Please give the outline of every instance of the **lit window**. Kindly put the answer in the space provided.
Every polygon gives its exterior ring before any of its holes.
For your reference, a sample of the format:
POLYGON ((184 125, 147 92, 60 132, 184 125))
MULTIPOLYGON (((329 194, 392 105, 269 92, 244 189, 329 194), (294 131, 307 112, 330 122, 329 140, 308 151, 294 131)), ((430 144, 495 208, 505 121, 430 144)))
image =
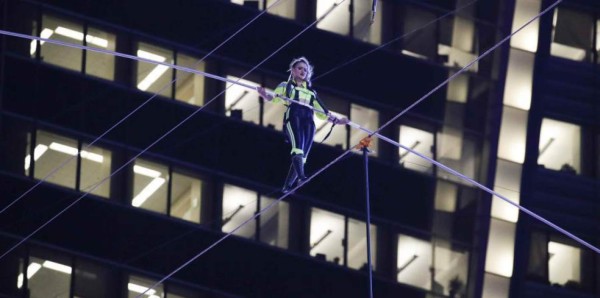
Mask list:
MULTIPOLYGON (((275 246, 282 248, 287 248, 288 246, 289 209, 289 205, 286 201, 281 201, 260 215, 260 241, 275 246)), ((275 201, 273 198, 261 197, 260 204, 261 210, 271 205, 275 201)))
MULTIPOLYGON (((111 174, 111 159, 112 153, 108 150, 96 146, 92 146, 81 151, 81 166, 80 191, 87 192, 95 187, 90 193, 103 197, 108 198, 110 194, 110 178, 103 181, 101 185, 95 186, 111 174)), ((83 144, 84 149, 88 144, 83 144)))
MULTIPOLYGON (((364 270, 368 268, 367 249, 366 222, 350 218, 348 221, 348 246, 347 248, 348 262, 347 266, 351 268, 364 270)), ((376 226, 371 224, 370 229, 371 263, 373 270, 376 269, 375 263, 376 257, 376 243, 377 231, 376 226)))
POLYGON ((170 209, 171 216, 179 218, 196 223, 200 223, 200 211, 202 199, 202 192, 203 184, 201 180, 188 176, 174 172, 172 175, 171 198, 170 209))
MULTIPOLYGON (((399 131, 399 143, 427 157, 432 158, 432 150, 434 139, 433 134, 429 132, 411 127, 407 126, 401 125, 399 131)), ((432 164, 426 160, 416 155, 411 153, 407 150, 399 147, 399 162, 406 168, 421 172, 425 172, 429 173, 432 169, 432 164)))
POLYGON ((513 49, 511 49, 506 77, 505 89, 503 100, 504 104, 513 107, 528 111, 531 104, 532 88, 533 80, 534 54, 524 51, 513 49))
POLYGON ((144 278, 137 276, 130 276, 127 284, 128 294, 128 298, 134 298, 145 292, 144 297, 151 298, 159 298, 164 297, 164 291, 163 286, 164 285, 160 284, 151 289, 150 289, 157 281, 144 278))
MULTIPOLYGON (((263 122, 265 126, 274 128, 275 129, 281 131, 283 127, 283 122, 284 114, 287 108, 284 104, 280 103, 275 103, 267 102, 263 99, 260 99, 264 102, 263 109, 263 122)), ((273 92, 273 90, 266 88, 267 92, 273 92)))
POLYGON ((437 293, 442 293, 451 297, 455 297, 457 296, 464 297, 466 290, 468 276, 469 258, 469 253, 466 251, 461 251, 454 248, 452 244, 444 241, 437 241, 436 239, 433 254, 435 257, 433 261, 432 268, 434 275, 434 281, 433 290, 437 293))
MULTIPOLYGON (((286 0, 276 4, 275 6, 270 9, 269 8, 269 13, 283 17, 291 19, 295 19, 296 9, 296 0, 286 0)), ((267 0, 266 7, 269 7, 278 0, 267 0)), ((265 9, 262 5, 262 1, 260 1, 261 7, 261 9, 265 9)))
MULTIPOLYGON (((91 51, 86 51, 86 66, 85 73, 94 76, 109 80, 114 80, 115 56, 91 51)), ((116 47, 116 39, 115 35, 92 27, 89 27, 86 38, 86 45, 89 47, 112 51, 115 51, 116 47)))
MULTIPOLYGON (((351 1, 345 1, 337 6, 323 19, 317 24, 317 28, 325 30, 330 31, 343 35, 347 35, 349 32, 349 26, 350 14, 349 9, 351 1)), ((317 8, 316 13, 317 19, 321 17, 328 11, 332 8, 334 4, 341 1, 335 0, 317 0, 317 8)))
MULTIPOLYGON (((495 191, 513 202, 519 204, 520 202, 520 189, 521 181, 522 165, 520 164, 500 159, 498 159, 494 185, 494 191, 495 191)), ((501 219, 507 221, 516 223, 519 215, 519 209, 513 206, 501 199, 493 195, 491 215, 495 218, 501 219)))
POLYGON ((310 255, 314 256, 321 259, 341 265, 343 264, 343 253, 344 249, 342 245, 342 241, 344 237, 344 216, 313 207, 311 211, 310 238, 310 255))
MULTIPOLYGON (((351 104, 350 118, 353 122, 358 124, 372 131, 378 130, 379 125, 379 111, 355 104, 351 104)), ((350 144, 353 146, 359 143, 361 139, 368 135, 364 132, 352 129, 354 130, 350 130, 350 144)), ((372 155, 377 157, 378 149, 378 143, 375 137, 371 143, 370 148, 373 152, 372 155)))
POLYGON ((547 168, 572 173, 580 173, 580 166, 581 130, 580 126, 550 119, 543 119, 541 128, 538 160, 538 164, 542 165, 547 168))
MULTIPOLYGON (((473 61, 477 56, 471 52, 473 52, 473 46, 476 27, 473 21, 471 20, 459 17, 455 17, 453 21, 451 34, 452 38, 449 44, 439 43, 437 46, 437 54, 442 57, 445 57, 445 65, 451 67, 464 67, 473 61)), ((477 72, 479 64, 475 63, 467 70, 477 72)))
POLYGON ((564 285, 570 282, 581 283, 581 251, 579 248, 551 241, 548 244, 548 255, 549 253, 548 267, 549 279, 550 283, 555 284, 564 285))
POLYGON ((485 268, 487 272, 493 273, 501 276, 508 277, 512 277, 514 256, 515 230, 515 224, 496 219, 491 219, 488 241, 488 245, 485 268))
POLYGON ((525 156, 525 150, 526 132, 528 113, 520 109, 512 108, 508 106, 504 106, 503 111, 500 133, 498 153, 498 157, 521 164, 523 163, 525 156))
MULTIPOLYGON (((535 20, 513 37, 511 39, 510 43, 512 47, 528 51, 534 53, 537 51, 539 24, 539 20, 535 20)), ((511 32, 513 32, 538 14, 539 14, 541 5, 541 0, 517 0, 515 6, 515 13, 513 19, 512 28, 511 32)))
POLYGON ((440 211, 450 212, 454 212, 456 209, 458 190, 457 185, 447 182, 440 180, 438 180, 436 188, 435 201, 435 210, 440 211))
POLYGON ((483 293, 482 298, 492 298, 509 297, 509 293, 510 279, 505 277, 489 273, 485 273, 483 293))
POLYGON ((34 179, 44 179, 47 175, 51 175, 45 179, 48 182, 75 189, 77 161, 78 145, 76 140, 43 131, 37 131, 36 144, 33 150, 33 162, 30 153, 30 144, 28 144, 24 167, 28 175, 32 163, 35 163, 34 179), (64 163, 70 159, 69 163, 64 163))
MULTIPOLYGON (((70 289, 72 269, 69 263, 62 261, 54 261, 33 257, 29 257, 29 265, 27 266, 26 273, 28 284, 29 297, 65 297, 65 293, 69 293, 70 289)), ((18 275, 17 286, 19 289, 23 287, 24 281, 24 276, 22 273, 18 275)))
POLYGON ((430 269, 432 265, 432 250, 431 243, 420 239, 404 235, 399 235, 398 240, 397 263, 397 281, 403 283, 412 285, 424 289, 431 290, 431 274, 430 269))
MULTIPOLYGON (((227 83, 227 88, 225 92, 225 110, 227 116, 235 117, 252 123, 259 124, 260 108, 260 101, 258 92, 249 89, 236 84, 227 83)), ((254 86, 260 86, 257 83, 232 76, 227 76, 228 80, 238 81, 243 84, 254 86)))
MULTIPOLYGON (((232 231, 254 215, 257 210, 257 204, 258 194, 254 191, 227 184, 223 187, 222 231, 227 233, 232 231)), ((250 221, 234 233, 236 235, 247 238, 254 239, 256 234, 256 221, 250 221)))
POLYGON ((371 23, 372 13, 372 1, 355 1, 353 6, 354 8, 353 32, 356 39, 375 44, 380 44, 381 42, 382 12, 388 7, 384 8, 383 7, 387 2, 378 2, 377 12, 373 23, 371 23))
MULTIPOLYGON (((450 81, 448 82, 447 93, 447 100, 452 102, 465 103, 467 102, 468 91, 469 85, 469 75, 462 73, 450 81)), ((455 74, 454 72, 450 72, 449 77, 455 74)))
MULTIPOLYGON (((31 41, 30 54, 34 57, 39 44, 41 48, 40 55, 42 61, 65 68, 77 71, 80 71, 82 67, 82 50, 75 48, 43 42, 31 41)), ((42 30, 39 37, 80 45, 83 45, 83 26, 80 24, 66 21, 62 19, 46 15, 42 15, 42 30)))
MULTIPOLYGON (((173 80, 173 74, 172 69, 166 66, 137 61, 137 74, 136 85, 139 90, 155 93, 167 97, 171 97, 172 91, 171 81, 173 80)), ((173 55, 172 51, 152 45, 140 42, 138 43, 137 56, 149 60, 160 62, 173 63, 173 55)))
MULTIPOLYGON (((191 73, 179 70, 176 70, 177 79, 175 88, 175 99, 194 105, 201 106, 204 104, 204 76, 191 73)), ((205 62, 199 62, 199 59, 184 55, 178 53, 177 58, 177 65, 201 71, 205 71, 205 62)))
POLYGON ((562 8, 557 8, 554 13, 553 24, 553 41, 551 45, 551 55, 578 61, 584 61, 589 51, 592 47, 592 41, 594 26, 592 15, 562 8))
POLYGON ((135 163, 133 170, 134 174, 134 185, 132 203, 131 201, 132 206, 154 211, 161 213, 166 213, 167 203, 167 185, 169 177, 167 167, 162 165, 157 164, 138 159, 135 163))

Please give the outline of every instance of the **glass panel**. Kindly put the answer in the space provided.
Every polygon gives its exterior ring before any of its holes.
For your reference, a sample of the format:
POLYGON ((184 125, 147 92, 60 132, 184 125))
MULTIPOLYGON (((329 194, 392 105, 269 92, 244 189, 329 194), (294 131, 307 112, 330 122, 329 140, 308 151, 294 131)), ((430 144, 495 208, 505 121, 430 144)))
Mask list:
POLYGON ((202 198, 202 181, 195 178, 174 172, 172 175, 171 198, 171 204, 170 208, 171 216, 179 218, 196 223, 200 223, 200 209, 202 198))
MULTIPOLYGON (((343 35, 349 35, 350 13, 349 9, 351 1, 345 1, 334 8, 333 11, 318 23, 317 24, 317 28, 325 30, 330 31, 343 35)), ((332 8, 334 4, 341 1, 335 0, 317 0, 317 6, 316 15, 317 19, 324 15, 328 11, 332 8)))
MULTIPOLYGON (((87 51, 86 56, 86 68, 85 72, 90 75, 109 80, 114 80, 115 56, 91 51, 87 51)), ((106 50, 115 51, 116 47, 116 39, 115 35, 101 30, 90 27, 87 34, 86 39, 87 46, 106 50)))
POLYGON ((447 182, 440 180, 438 180, 436 188, 435 201, 435 210, 449 212, 454 212, 456 209, 456 205, 458 189, 457 185, 447 182))
POLYGON ((486 271, 495 274, 506 277, 512 277, 513 268, 515 233, 515 224, 492 218, 490 224, 490 228, 488 240, 488 246, 486 260, 486 271))
MULTIPOLYGON (((379 112, 376 110, 368 108, 355 104, 351 104, 350 118, 353 122, 358 124, 372 131, 378 130, 379 125, 379 112)), ((350 145, 353 146, 359 143, 361 139, 367 136, 367 133, 353 129, 350 132, 350 145)), ((373 151, 370 155, 377 156, 378 150, 378 141, 375 137, 371 143, 370 149, 373 151)))
MULTIPOLYGON (((76 156, 78 151, 77 146, 77 141, 69 138, 64 137, 44 131, 37 131, 37 143, 34 152, 35 171, 33 176, 37 179, 42 179, 51 173, 54 172, 46 181, 74 189, 75 185, 77 162, 76 156), (67 159, 71 159, 68 163, 62 165, 67 159), (61 165, 62 167, 58 169, 61 165)), ((28 170, 30 166, 31 155, 28 154, 25 159, 25 169, 28 170)))
MULTIPOLYGON (((230 232, 254 215, 257 210, 257 192, 231 185, 225 184, 223 191, 223 205, 222 228, 222 232, 230 232)), ((254 238, 256 231, 256 221, 251 221, 235 232, 235 235, 251 239, 254 238)))
MULTIPOLYGON (((535 20, 516 35, 512 37, 510 43, 512 47, 535 53, 537 50, 539 24, 539 20, 535 20)), ((538 14, 539 14, 541 5, 541 0, 516 0, 515 11, 511 32, 513 32, 538 14)))
POLYGON ((77 260, 77 266, 75 270, 74 293, 74 297, 96 298, 111 297, 116 296, 116 281, 113 274, 110 270, 94 264, 86 262, 82 260, 77 260))
MULTIPOLYGON (((175 99, 194 105, 200 106, 204 104, 204 77, 200 75, 190 73, 179 70, 176 70, 177 81, 175 87, 175 99)), ((205 62, 199 62, 199 59, 178 53, 177 58, 177 65, 201 71, 205 71, 205 62)))
POLYGON ((502 120, 500 132, 500 136, 498 152, 498 157, 521 164, 524 162, 525 150, 526 128, 528 115, 527 111, 522 110, 505 106, 503 110, 502 120))
MULTIPOLYGON (((432 151, 434 139, 432 133, 422 130, 407 126, 401 125, 399 132, 399 143, 429 158, 433 158, 432 151)), ((399 147, 399 161, 405 168, 412 169, 417 171, 430 173, 433 167, 432 164, 418 156, 409 152, 409 151, 399 147)))
MULTIPOLYGON (((355 269, 366 270, 368 267, 367 250, 366 222, 350 218, 349 217, 348 228, 348 245, 347 249, 348 263, 348 267, 355 269)), ((376 248, 377 230, 375 225, 371 224, 370 227, 371 264, 374 272, 376 268, 375 264, 377 247, 376 248)))
MULTIPOLYGON (((522 169, 522 165, 520 164, 500 159, 497 159, 497 167, 494 185, 494 190, 508 199, 518 204, 520 203, 520 186, 522 169)), ((515 207, 495 196, 493 196, 492 203, 492 209, 491 213, 493 217, 507 221, 516 223, 519 215, 519 209, 515 207)))
POLYGON ((146 291, 145 297, 152 298, 157 298, 164 297, 164 291, 162 283, 158 285, 152 289, 148 289, 153 286, 157 281, 139 277, 137 276, 130 276, 127 286, 128 290, 128 298, 134 298, 138 296, 146 291))
MULTIPOLYGON (((348 131, 347 126, 343 125, 335 125, 329 137, 322 143, 328 145, 335 146, 339 146, 342 148, 347 148, 347 135, 348 131)), ((321 142, 325 137, 331 128, 331 123, 326 120, 322 120, 314 116, 314 120, 316 128, 316 132, 314 138, 315 142, 321 142)), ((339 118, 344 117, 348 116, 331 110, 329 111, 335 115, 339 118)))
MULTIPOLYGON (((262 214, 260 217, 260 241, 272 245, 282 248, 288 248, 289 206, 289 204, 284 201, 280 201, 262 214)), ((261 209, 265 208, 275 201, 275 199, 261 196, 261 209)))
POLYGON ((548 246, 549 259, 548 266, 549 280, 551 284, 555 284, 564 285, 569 282, 572 283, 581 283, 581 251, 579 248, 563 244, 557 242, 549 241, 548 246))
POLYGON ((344 216, 313 207, 311 211, 310 242, 310 255, 314 256, 321 259, 336 263, 342 265, 343 251, 342 241, 344 237, 344 216))
MULTIPOLYGON (((475 33, 475 26, 473 21, 459 17, 455 17, 453 23, 452 41, 451 46, 445 45, 441 43, 438 46, 437 50, 438 55, 446 57, 445 65, 452 67, 464 67, 474 60, 477 56, 472 53, 473 49, 473 41, 475 33)), ((478 63, 475 63, 467 70, 477 72, 478 68, 478 63)))
POLYGON ((594 25, 592 15, 562 8, 557 8, 554 13, 552 38, 551 51, 552 55, 577 61, 581 61, 585 60, 589 50, 592 48, 593 28, 594 25))
POLYGON ((483 293, 482 298, 509 298, 509 293, 510 279, 485 272, 483 293))
MULTIPOLYGON (((81 170, 80 185, 81 191, 87 192, 93 188, 98 183, 107 177, 111 174, 111 158, 112 154, 111 151, 94 146, 93 146, 81 151, 81 170)), ((109 178, 93 190, 90 193, 103 197, 108 198, 110 194, 110 178, 109 178)), ((88 144, 83 144, 84 149, 88 144)))
MULTIPOLYGON (((228 83, 225 95, 225 107, 227 116, 240 117, 235 115, 240 112, 242 120, 258 124, 259 124, 260 110, 260 101, 258 92, 253 91, 241 86, 228 83)), ((243 79, 228 75, 227 78, 231 80, 238 81, 241 83, 253 86, 260 86, 257 83, 243 79)))
POLYGON ((377 12, 373 21, 371 24, 372 12, 372 1, 354 1, 354 21, 353 28, 354 38, 375 44, 381 44, 381 38, 382 14, 384 2, 378 2, 377 12))
POLYGON ((31 257, 27 270, 29 297, 34 298, 43 298, 47 297, 66 298, 70 297, 70 288, 72 268, 65 262, 56 262, 35 257, 31 257))
POLYGON ((580 172, 581 130, 580 126, 550 119, 543 119, 541 128, 538 160, 538 164, 550 169, 563 171, 575 174, 580 172))
MULTIPOLYGON (((273 128, 277 130, 282 131, 283 127, 283 122, 284 114, 287 108, 283 103, 273 103, 267 102, 263 99, 260 99, 264 102, 263 109, 264 109, 263 116, 263 122, 265 126, 273 128)), ((273 92, 273 90, 266 88, 267 92, 273 92)))
MULTIPOLYGON (((419 30, 418 34, 413 34, 403 40, 404 44, 403 54, 423 59, 433 59, 436 55, 436 37, 435 26, 427 26, 419 30)), ((407 7, 405 13, 403 26, 404 30, 403 34, 407 34, 422 27, 426 24, 434 20, 436 16, 434 13, 414 7, 407 7)))
POLYGON ((154 211, 161 213, 166 213, 167 201, 167 182, 169 178, 167 167, 162 165, 156 164, 139 159, 135 161, 134 170, 134 189, 133 193, 132 206, 154 211))
MULTIPOLYGON (((467 137, 462 129, 456 128, 449 126, 444 126, 438 136, 437 148, 438 150, 437 160, 467 176, 477 180, 479 173, 478 171, 479 167, 478 165, 481 158, 481 152, 478 148, 478 140, 467 137)), ((469 183, 443 170, 438 170, 438 177, 455 182, 465 184, 469 183)))
MULTIPOLYGON (((296 9, 296 0, 285 0, 287 1, 282 1, 275 6, 269 9, 269 13, 283 17, 291 19, 295 19, 296 9)), ((270 7, 274 2, 275 4, 276 0, 267 0, 267 7, 270 7)), ((262 0, 261 1, 261 7, 262 5, 262 0)), ((263 9, 265 8, 260 8, 263 9)))
MULTIPOLYGON (((469 84, 469 76, 463 73, 448 82, 447 93, 447 100, 452 102, 465 103, 467 102, 469 84)), ((455 74, 453 72, 449 72, 449 77, 455 74)))
POLYGON ((531 102, 533 78, 534 54, 519 50, 511 49, 506 79, 506 86, 503 100, 504 104, 510 106, 524 110, 529 110, 531 102))
POLYGON ((433 266, 434 274, 434 291, 437 293, 442 293, 451 297, 461 297, 465 294, 468 275, 469 255, 467 251, 460 251, 453 249, 451 244, 444 241, 435 241, 434 262, 433 266))
POLYGON ((399 235, 398 240, 397 267, 397 279, 399 282, 415 286, 423 289, 430 290, 432 286, 431 275, 430 269, 432 265, 432 246, 430 242, 404 235, 399 235))
MULTIPOLYGON (((141 90, 158 94, 167 97, 171 97, 172 89, 170 82, 172 81, 173 77, 172 69, 166 66, 153 64, 144 62, 137 62, 137 88, 141 90)), ((173 63, 173 55, 172 51, 152 45, 140 42, 138 44, 137 56, 143 58, 154 61, 162 62, 173 63)))
MULTIPOLYGON (((83 45, 83 26, 80 24, 66 21, 62 19, 46 15, 42 15, 42 30, 40 37, 79 45, 83 45)), ((40 42, 41 48, 41 58, 44 62, 80 72, 82 66, 82 50, 75 48, 52 44, 50 43, 40 42)), ((32 57, 35 53, 36 46, 32 46, 32 57)))

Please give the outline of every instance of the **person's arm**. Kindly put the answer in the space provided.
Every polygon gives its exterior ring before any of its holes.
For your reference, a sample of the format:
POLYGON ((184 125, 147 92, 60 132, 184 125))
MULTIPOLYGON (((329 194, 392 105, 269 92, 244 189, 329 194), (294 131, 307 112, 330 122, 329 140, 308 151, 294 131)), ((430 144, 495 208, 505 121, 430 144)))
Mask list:
POLYGON ((285 102, 284 98, 279 97, 284 95, 286 87, 286 82, 281 82, 276 88, 273 92, 273 94, 269 94, 264 87, 257 87, 258 92, 261 97, 268 101, 272 101, 275 103, 282 102, 286 103, 285 102))
POLYGON ((315 100, 314 107, 317 111, 316 112, 317 119, 318 118, 322 120, 326 120, 337 125, 338 124, 343 125, 347 124, 349 121, 346 117, 340 118, 336 117, 335 115, 328 110, 320 99, 315 91, 313 91, 315 95, 315 100), (320 111, 318 110, 322 111, 324 112, 318 112, 320 111))

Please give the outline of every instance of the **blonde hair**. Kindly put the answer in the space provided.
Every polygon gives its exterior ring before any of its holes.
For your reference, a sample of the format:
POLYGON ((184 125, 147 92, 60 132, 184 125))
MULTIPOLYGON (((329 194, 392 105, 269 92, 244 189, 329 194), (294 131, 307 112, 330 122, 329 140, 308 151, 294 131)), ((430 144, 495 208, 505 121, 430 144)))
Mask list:
POLYGON ((307 75, 305 81, 306 81, 308 86, 311 86, 311 80, 313 73, 313 67, 309 62, 307 58, 303 57, 298 57, 300 58, 294 58, 291 62, 288 70, 290 74, 288 81, 290 81, 293 79, 292 76, 292 70, 294 66, 298 63, 302 62, 306 64, 307 66, 307 75))

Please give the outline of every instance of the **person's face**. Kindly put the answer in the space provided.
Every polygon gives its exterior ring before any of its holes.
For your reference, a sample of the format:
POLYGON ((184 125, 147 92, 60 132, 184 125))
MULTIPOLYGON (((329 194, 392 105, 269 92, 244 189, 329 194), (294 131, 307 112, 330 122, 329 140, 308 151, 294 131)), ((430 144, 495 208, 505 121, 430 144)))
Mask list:
POLYGON ((294 80, 298 82, 299 81, 305 81, 307 77, 308 71, 308 66, 306 63, 302 62, 298 62, 293 66, 292 71, 292 75, 294 80))

